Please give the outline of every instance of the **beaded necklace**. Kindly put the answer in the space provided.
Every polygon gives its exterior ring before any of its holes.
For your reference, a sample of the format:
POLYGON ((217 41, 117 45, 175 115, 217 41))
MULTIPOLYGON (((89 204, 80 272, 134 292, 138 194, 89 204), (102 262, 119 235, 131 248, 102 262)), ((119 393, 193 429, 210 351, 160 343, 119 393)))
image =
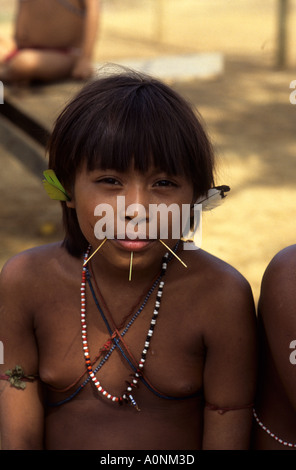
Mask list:
POLYGON ((253 411, 253 415, 257 423, 268 435, 281 444, 288 447, 296 448, 296 444, 295 443, 291 443, 287 441, 285 441, 277 436, 264 425, 260 420, 254 408, 253 411))
MULTIPOLYGON (((127 324, 121 334, 122 338, 126 334, 133 323, 136 319, 141 313, 146 305, 150 297, 159 283, 162 276, 162 272, 155 281, 149 290, 142 304, 127 324)), ((101 348, 99 356, 97 356, 95 360, 99 359, 100 356, 105 352, 105 356, 101 360, 93 372, 97 373, 109 358, 116 347, 116 343, 111 346, 111 344, 106 344, 101 348)), ((60 406, 72 400, 87 384, 91 380, 89 375, 76 389, 71 395, 64 399, 54 403, 48 402, 47 405, 53 407, 60 406)), ((98 306, 91 284, 90 277, 87 270, 87 279, 91 289, 94 298, 97 305, 98 306)), ((61 392, 66 391, 72 387, 70 386, 63 390, 58 390, 54 389, 55 392, 61 392)), ((148 385, 142 376, 141 379, 149 389, 149 383, 148 385)), ((79 377, 77 380, 74 385, 79 382, 79 377)), ((163 396, 164 399, 168 397, 163 396)))
MULTIPOLYGON (((139 409, 131 391, 138 386, 138 382, 142 377, 145 362, 147 354, 153 334, 159 311, 163 288, 164 286, 164 281, 159 281, 159 284, 153 314, 140 360, 136 366, 132 364, 129 358, 125 353, 120 343, 120 337, 113 334, 111 337, 114 343, 112 350, 113 351, 115 347, 118 347, 123 357, 127 360, 134 371, 132 378, 124 392, 119 396, 113 395, 103 388, 100 381, 97 379, 96 374, 97 369, 94 371, 92 367, 87 336, 86 309, 86 282, 89 282, 89 274, 87 269, 84 265, 82 270, 81 289, 81 324, 82 344, 86 367, 90 378, 93 382, 97 390, 100 394, 114 403, 122 404, 123 403, 131 403, 138 411, 139 409)), ((163 259, 162 265, 161 278, 164 276, 167 267, 168 253, 166 253, 163 259)), ((103 319, 110 333, 112 332, 106 319, 101 309, 99 309, 103 319)), ((84 264, 87 260, 90 252, 90 246, 84 256, 84 264)), ((134 318, 133 318, 129 325, 131 324, 134 318)))

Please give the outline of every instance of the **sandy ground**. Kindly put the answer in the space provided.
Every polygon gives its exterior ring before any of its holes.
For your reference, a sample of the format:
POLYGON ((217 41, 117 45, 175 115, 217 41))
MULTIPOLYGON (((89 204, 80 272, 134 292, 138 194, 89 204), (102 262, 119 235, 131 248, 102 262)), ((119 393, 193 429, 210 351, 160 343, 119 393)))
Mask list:
MULTIPOLYGON (((277 0, 177 0, 104 0, 102 4, 101 26, 96 49, 96 61, 116 62, 118 58, 147 57, 194 52, 223 52, 225 59, 225 71, 221 77, 210 80, 179 81, 170 83, 198 108, 207 124, 208 131, 213 140, 217 155, 217 182, 231 185, 232 190, 223 206, 203 217, 203 248, 235 266, 249 281, 257 301, 263 272, 273 255, 282 248, 296 241, 296 144, 295 135, 296 107, 290 103, 290 82, 296 79, 295 31, 291 27, 296 19, 296 0, 291 0, 288 68, 282 71, 275 69, 276 43, 276 22, 277 0)), ((0 265, 17 252, 35 245, 58 239, 61 235, 60 212, 58 205, 47 199, 39 179, 29 171, 14 154, 13 145, 4 148, 0 141, 1 178, 0 183, 0 265)), ((0 34, 7 37, 11 34, 14 2, 10 0, 0 0, 0 34)))

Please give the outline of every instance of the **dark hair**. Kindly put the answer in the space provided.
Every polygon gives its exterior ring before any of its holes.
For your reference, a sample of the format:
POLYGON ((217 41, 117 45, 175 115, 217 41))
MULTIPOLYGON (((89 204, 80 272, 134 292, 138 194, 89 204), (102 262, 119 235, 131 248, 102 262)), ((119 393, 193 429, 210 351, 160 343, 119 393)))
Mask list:
MULTIPOLYGON (((136 169, 144 173, 151 164, 170 174, 182 174, 192 182, 196 196, 205 194, 214 184, 214 161, 212 147, 197 114, 182 97, 168 86, 156 79, 133 71, 125 71, 120 73, 102 76, 87 84, 71 101, 57 119, 49 144, 49 168, 53 169, 65 188, 71 191, 74 185, 76 173, 85 161, 89 171, 98 168, 108 168, 123 171, 127 170, 133 162, 136 169)), ((75 209, 70 209, 62 202, 65 233, 64 243, 70 253, 79 257, 87 246, 87 242, 80 229, 75 209)))

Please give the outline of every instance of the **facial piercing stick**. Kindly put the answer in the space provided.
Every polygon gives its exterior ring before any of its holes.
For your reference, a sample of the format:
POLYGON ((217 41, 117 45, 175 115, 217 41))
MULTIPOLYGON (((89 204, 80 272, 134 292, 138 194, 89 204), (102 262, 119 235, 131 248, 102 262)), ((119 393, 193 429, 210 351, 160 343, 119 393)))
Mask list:
POLYGON ((107 240, 107 239, 106 237, 98 247, 92 254, 83 264, 84 267, 87 263, 97 252, 103 245, 107 240))
POLYGON ((133 257, 133 253, 132 251, 130 257, 130 261, 129 276, 129 281, 131 281, 132 275, 132 269, 133 257))
POLYGON ((172 253, 183 266, 187 268, 187 266, 173 251, 160 239, 158 240, 172 253))

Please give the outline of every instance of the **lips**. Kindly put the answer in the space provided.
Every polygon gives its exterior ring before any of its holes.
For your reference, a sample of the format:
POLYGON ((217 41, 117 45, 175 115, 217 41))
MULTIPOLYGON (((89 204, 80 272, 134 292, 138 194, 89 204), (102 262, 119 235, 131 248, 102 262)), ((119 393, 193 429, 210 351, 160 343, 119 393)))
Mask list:
POLYGON ((156 241, 157 240, 147 240, 137 239, 133 240, 127 239, 114 239, 115 242, 119 244, 122 248, 128 251, 141 251, 143 250, 156 241))

